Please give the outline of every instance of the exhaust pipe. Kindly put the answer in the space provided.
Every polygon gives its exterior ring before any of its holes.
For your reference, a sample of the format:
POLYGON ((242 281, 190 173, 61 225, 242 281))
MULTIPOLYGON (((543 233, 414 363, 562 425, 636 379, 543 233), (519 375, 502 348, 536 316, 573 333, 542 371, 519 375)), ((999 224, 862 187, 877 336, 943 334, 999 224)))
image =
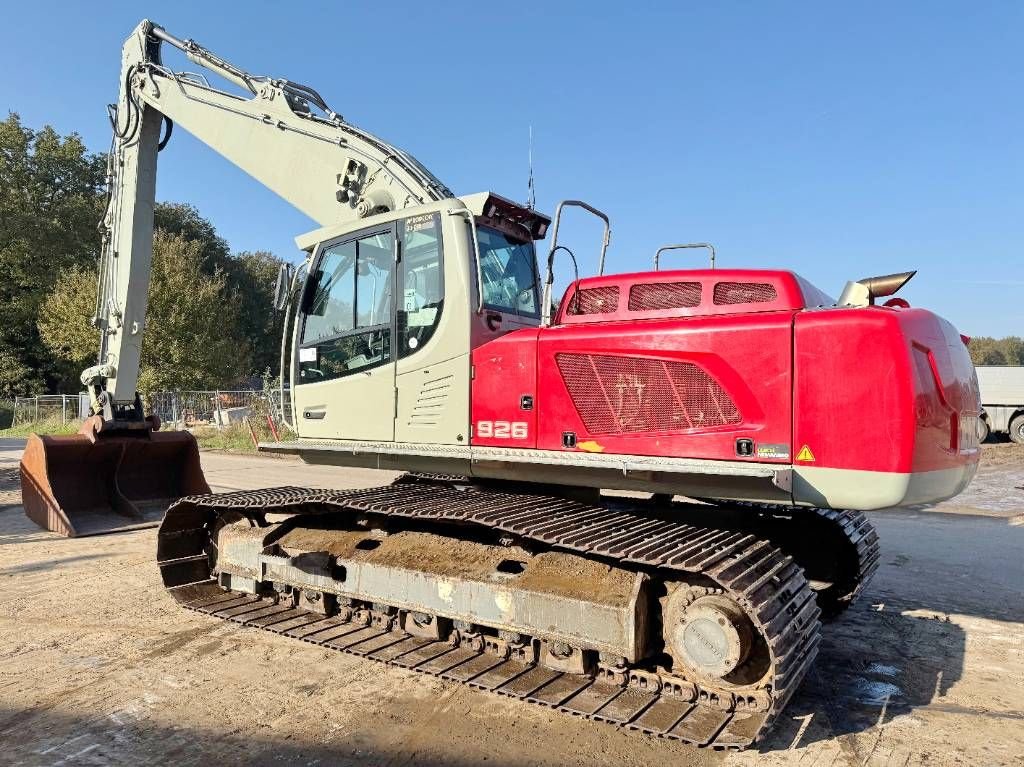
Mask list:
POLYGON ((916 270, 906 272, 867 278, 847 283, 837 303, 839 306, 862 307, 874 305, 876 298, 891 296, 898 292, 916 274, 916 270))

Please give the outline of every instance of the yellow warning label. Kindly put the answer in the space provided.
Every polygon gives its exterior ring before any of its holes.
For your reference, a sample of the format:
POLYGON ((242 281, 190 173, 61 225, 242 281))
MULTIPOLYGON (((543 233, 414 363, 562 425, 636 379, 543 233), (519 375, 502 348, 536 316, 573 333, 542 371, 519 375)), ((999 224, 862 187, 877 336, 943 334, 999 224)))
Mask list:
POLYGON ((798 453, 796 457, 798 461, 813 462, 816 460, 812 452, 806 444, 805 444, 798 453))
POLYGON ((577 447, 582 450, 588 452, 604 452, 604 447, 595 441, 586 441, 578 443, 577 447))

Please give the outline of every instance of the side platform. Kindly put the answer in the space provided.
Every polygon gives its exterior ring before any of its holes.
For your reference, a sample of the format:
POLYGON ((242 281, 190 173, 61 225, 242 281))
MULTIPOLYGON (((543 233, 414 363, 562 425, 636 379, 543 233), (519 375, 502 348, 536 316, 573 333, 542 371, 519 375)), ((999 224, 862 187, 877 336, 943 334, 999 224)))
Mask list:
POLYGON ((280 443, 259 443, 260 452, 297 455, 307 463, 455 475, 484 479, 523 481, 528 476, 530 482, 593 488, 787 504, 792 504, 793 468, 788 464, 741 461, 725 461, 598 453, 418 443, 299 439, 280 443))
POLYGON ((478 479, 528 481, 534 483, 762 503, 864 511, 943 500, 961 492, 976 472, 977 463, 924 472, 887 472, 761 461, 733 461, 588 452, 402 442, 297 439, 293 441, 259 444, 261 452, 298 455, 307 463, 465 476, 478 479))

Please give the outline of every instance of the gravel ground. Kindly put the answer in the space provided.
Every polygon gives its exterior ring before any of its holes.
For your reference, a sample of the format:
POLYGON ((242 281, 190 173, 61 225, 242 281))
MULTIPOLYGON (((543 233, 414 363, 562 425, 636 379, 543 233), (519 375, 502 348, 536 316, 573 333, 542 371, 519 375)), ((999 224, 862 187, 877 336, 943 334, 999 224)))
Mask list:
MULTIPOLYGON (((155 530, 68 541, 37 529, 15 505, 0 509, 0 764, 47 765, 165 764, 382 765, 650 765, 654 764, 819 765, 1024 765, 1024 562, 1024 453, 1015 446, 986 446, 983 467, 971 488, 956 500, 933 507, 872 514, 883 540, 882 566, 860 604, 827 629, 816 667, 760 753, 712 754, 595 723, 180 610, 162 593, 153 561, 155 530)), ((211 484, 220 489, 296 484, 344 487, 378 485, 394 476, 383 472, 312 467, 289 461, 206 453, 202 458, 211 484)), ((20 445, 0 443, 0 472, 15 467, 20 445)))

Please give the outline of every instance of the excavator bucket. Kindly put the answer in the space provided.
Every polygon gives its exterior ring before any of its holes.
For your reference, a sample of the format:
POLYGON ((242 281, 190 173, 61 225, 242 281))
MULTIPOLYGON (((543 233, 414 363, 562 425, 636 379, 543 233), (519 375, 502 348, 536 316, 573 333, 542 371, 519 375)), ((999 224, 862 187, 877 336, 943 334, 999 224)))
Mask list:
POLYGON ((20 465, 23 506, 28 517, 42 527, 68 537, 103 534, 157 526, 169 505, 183 496, 211 492, 201 469, 197 444, 193 436, 185 431, 146 431, 136 436, 99 434, 94 438, 82 433, 71 436, 50 436, 30 435, 20 465))

